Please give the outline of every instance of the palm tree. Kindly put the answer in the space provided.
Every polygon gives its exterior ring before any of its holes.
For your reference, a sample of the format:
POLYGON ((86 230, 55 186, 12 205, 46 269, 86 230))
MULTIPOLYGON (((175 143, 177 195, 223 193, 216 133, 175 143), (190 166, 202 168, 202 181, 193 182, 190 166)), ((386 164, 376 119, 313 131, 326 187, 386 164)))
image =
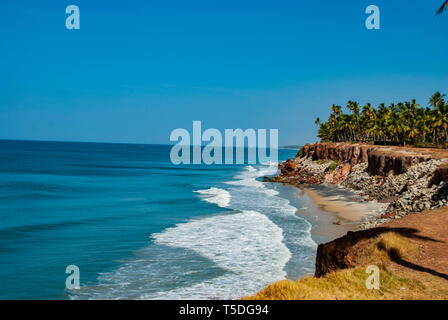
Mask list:
POLYGON ((446 106, 442 109, 437 110, 437 119, 434 124, 434 126, 440 130, 440 132, 443 132, 444 140, 445 141, 447 140, 448 134, 448 114, 446 106))
POLYGON ((332 105, 330 114, 327 122, 322 122, 318 117, 315 122, 319 128, 318 137, 325 141, 342 142, 347 142, 363 140, 369 141, 373 140, 394 141, 404 144, 410 143, 414 145, 419 144, 448 144, 448 103, 445 99, 445 95, 437 92, 428 100, 429 107, 422 108, 416 103, 415 99, 397 104, 391 104, 387 106, 383 103, 376 108, 369 104, 363 105, 362 110, 357 102, 351 101, 347 102, 347 108, 350 112, 346 114, 342 111, 341 107, 336 105, 332 105))
POLYGON ((448 0, 446 0, 444 3, 439 9, 436 13, 436 14, 440 14, 444 11, 448 4, 448 0))

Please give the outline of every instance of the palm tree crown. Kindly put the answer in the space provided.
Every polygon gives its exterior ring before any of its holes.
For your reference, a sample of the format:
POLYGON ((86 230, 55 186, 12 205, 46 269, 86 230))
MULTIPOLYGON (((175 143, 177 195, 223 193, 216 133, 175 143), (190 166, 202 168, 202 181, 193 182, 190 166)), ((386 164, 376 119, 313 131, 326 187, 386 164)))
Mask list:
POLYGON ((418 105, 415 100, 393 104, 386 106, 383 102, 376 109, 369 104, 367 104, 362 107, 356 102, 350 100, 347 104, 347 108, 350 113, 346 114, 342 111, 341 107, 336 105, 331 106, 331 112, 327 122, 322 122, 318 117, 315 122, 319 127, 318 137, 324 141, 342 142, 363 141, 372 141, 376 140, 415 144, 444 144, 448 143, 448 104, 445 100, 445 96, 437 91, 429 100, 429 107, 423 108, 418 105))
POLYGON ((448 0, 446 0, 436 13, 437 14, 441 14, 445 9, 448 5, 448 0))

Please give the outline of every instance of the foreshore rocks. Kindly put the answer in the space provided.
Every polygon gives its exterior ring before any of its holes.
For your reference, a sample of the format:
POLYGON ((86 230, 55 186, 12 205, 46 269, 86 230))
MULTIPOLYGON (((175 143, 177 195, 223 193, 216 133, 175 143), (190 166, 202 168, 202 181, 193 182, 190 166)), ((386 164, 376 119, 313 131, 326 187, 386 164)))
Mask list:
POLYGON ((281 171, 283 175, 288 175, 289 173, 293 173, 296 169, 297 167, 295 163, 289 158, 288 158, 281 167, 281 171))
POLYGON ((361 225, 362 229, 372 228, 388 221, 400 218, 409 214, 442 207, 448 205, 448 159, 447 152, 401 147, 389 147, 360 144, 338 143, 320 143, 304 146, 295 159, 279 164, 280 175, 264 180, 296 185, 311 184, 337 184, 356 191, 362 200, 374 200, 388 205, 384 212, 366 217, 361 225))

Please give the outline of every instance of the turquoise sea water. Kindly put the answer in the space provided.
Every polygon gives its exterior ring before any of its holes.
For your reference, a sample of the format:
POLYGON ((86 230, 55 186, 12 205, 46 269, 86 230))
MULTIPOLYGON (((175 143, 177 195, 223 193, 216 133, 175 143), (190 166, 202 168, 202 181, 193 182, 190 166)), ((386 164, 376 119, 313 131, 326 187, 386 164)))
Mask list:
MULTIPOLYGON (((268 284, 286 277, 296 278, 313 272, 316 245, 310 238, 310 224, 298 215, 287 199, 281 198, 275 189, 281 187, 262 183, 260 177, 276 173, 276 164, 266 165, 173 166, 169 158, 170 146, 149 145, 14 141, 0 141, 0 299, 184 299, 237 298, 258 291, 268 284), (65 290, 66 270, 67 265, 77 265, 80 270, 81 290, 65 290)), ((294 156, 297 150, 279 150, 279 160, 294 156)))

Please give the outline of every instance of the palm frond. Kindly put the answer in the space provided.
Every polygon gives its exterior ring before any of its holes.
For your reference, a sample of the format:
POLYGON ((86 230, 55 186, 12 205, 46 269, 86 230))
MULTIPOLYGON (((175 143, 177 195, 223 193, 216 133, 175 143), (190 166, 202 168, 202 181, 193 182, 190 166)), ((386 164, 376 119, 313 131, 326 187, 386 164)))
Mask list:
POLYGON ((442 13, 445 9, 448 4, 448 0, 446 0, 444 3, 439 9, 436 13, 438 15, 442 13))

